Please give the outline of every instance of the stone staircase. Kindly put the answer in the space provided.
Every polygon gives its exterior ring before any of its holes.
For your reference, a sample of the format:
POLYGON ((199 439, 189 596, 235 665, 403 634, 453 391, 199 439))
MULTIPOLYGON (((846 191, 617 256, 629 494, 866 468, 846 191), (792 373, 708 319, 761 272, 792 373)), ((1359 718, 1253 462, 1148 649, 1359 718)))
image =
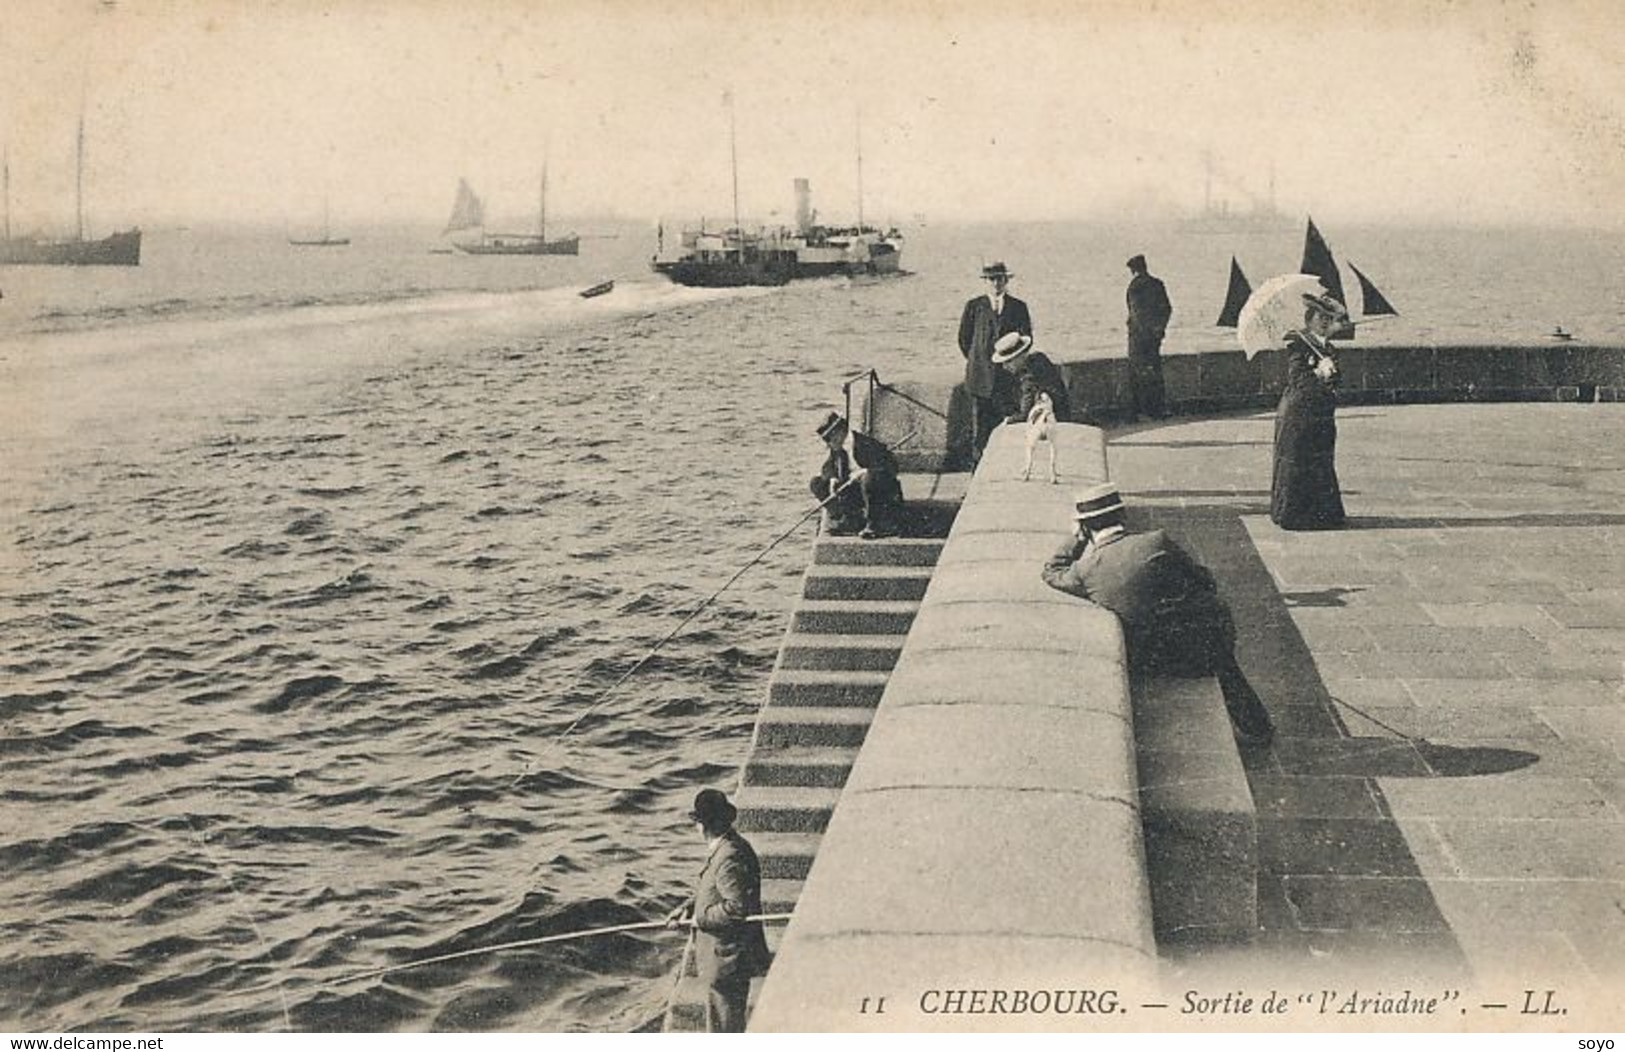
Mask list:
MULTIPOLYGON (((761 861, 763 910, 767 913, 791 913, 924 594, 968 476, 903 476, 911 514, 907 536, 875 540, 821 535, 816 541, 799 602, 783 641, 734 802, 740 810, 736 825, 754 847, 761 861)), ((665 1031, 703 1031, 705 990, 686 960, 689 974, 680 979, 665 1018, 665 1031)), ((784 923, 767 924, 768 945, 775 950, 784 929, 784 923)))

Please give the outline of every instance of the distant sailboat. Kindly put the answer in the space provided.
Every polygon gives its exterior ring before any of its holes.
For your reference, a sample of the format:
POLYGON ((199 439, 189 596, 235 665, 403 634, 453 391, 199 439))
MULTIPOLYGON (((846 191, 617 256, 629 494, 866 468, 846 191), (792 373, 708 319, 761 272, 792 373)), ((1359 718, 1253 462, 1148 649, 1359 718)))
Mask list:
MULTIPOLYGON (((1308 223, 1300 272, 1318 277, 1328 293, 1342 303, 1348 305, 1336 261, 1328 245, 1310 218, 1308 223)), ((1397 311, 1387 299, 1365 275, 1351 265, 1351 269, 1359 282, 1362 295, 1362 317, 1397 315, 1397 311)), ((1331 335, 1335 338, 1352 338, 1356 333, 1352 323, 1331 335)))
POLYGON ((536 234, 489 234, 484 231, 485 216, 483 203, 464 179, 460 179, 451 216, 443 233, 447 235, 466 235, 452 238, 452 246, 471 255, 578 255, 580 238, 575 233, 549 242, 546 235, 547 167, 545 161, 541 175, 537 229, 536 234), (465 236, 472 232, 473 238, 465 236))
POLYGON ((141 233, 138 228, 117 232, 100 239, 86 239, 83 199, 83 184, 85 135, 84 118, 81 111, 78 124, 76 147, 76 230, 73 238, 14 237, 11 230, 9 189, 9 150, 0 165, 0 181, 3 185, 4 209, 4 227, 0 242, 0 264, 37 265, 112 265, 135 266, 140 262, 141 233))
POLYGON ((1233 328, 1237 327, 1241 309, 1252 293, 1252 289, 1236 258, 1232 255, 1229 283, 1226 300, 1215 326, 1233 328))
MULTIPOLYGON (((1347 301, 1337 265, 1329 247, 1315 225, 1311 216, 1308 220, 1302 259, 1298 272, 1318 277, 1329 294, 1339 302, 1346 305, 1347 301)), ((1353 326, 1347 326, 1344 331, 1333 333, 1334 337, 1346 338, 1353 335, 1353 326)))
POLYGON ((1357 279, 1362 291, 1362 312, 1363 316, 1386 315, 1398 315, 1397 311, 1369 279, 1356 267, 1350 262, 1349 267, 1357 279))
POLYGON ((323 209, 322 233, 319 238, 301 239, 291 237, 287 239, 289 245, 303 247, 334 247, 350 245, 349 237, 336 238, 331 235, 329 202, 324 198, 323 209))
MULTIPOLYGON (((1339 270, 1333 254, 1311 218, 1308 222, 1302 260, 1298 273, 1315 277, 1329 294, 1348 306, 1339 270)), ((1253 289, 1242 271, 1236 258, 1232 256, 1228 289, 1224 305, 1215 324, 1219 327, 1238 327, 1242 308, 1252 295, 1253 289)), ((1382 292, 1356 267, 1349 265, 1361 288, 1361 322, 1380 316, 1396 316, 1398 312, 1382 292)), ((1355 327, 1351 324, 1332 336, 1345 339, 1355 336, 1355 327)))

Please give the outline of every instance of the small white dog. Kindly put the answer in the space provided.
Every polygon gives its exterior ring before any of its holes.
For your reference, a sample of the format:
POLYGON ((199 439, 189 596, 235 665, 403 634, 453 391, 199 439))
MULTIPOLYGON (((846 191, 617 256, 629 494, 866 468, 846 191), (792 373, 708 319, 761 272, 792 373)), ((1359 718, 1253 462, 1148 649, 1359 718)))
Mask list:
POLYGON ((1060 482, 1057 470, 1057 452, 1053 429, 1057 421, 1052 400, 1047 393, 1040 392, 1036 398, 1034 404, 1027 417, 1026 444, 1026 456, 1021 478, 1024 482, 1030 478, 1036 448, 1041 442, 1047 444, 1049 456, 1049 472, 1051 485, 1060 482))

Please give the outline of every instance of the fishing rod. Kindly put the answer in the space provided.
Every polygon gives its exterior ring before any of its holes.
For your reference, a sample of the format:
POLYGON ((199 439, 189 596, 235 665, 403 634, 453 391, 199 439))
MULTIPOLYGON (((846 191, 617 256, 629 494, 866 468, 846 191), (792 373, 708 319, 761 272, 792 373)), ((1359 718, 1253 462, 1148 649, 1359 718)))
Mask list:
MULTIPOLYGON (((473 957, 592 937, 637 931, 644 931, 689 929, 690 939, 697 928, 692 921, 679 922, 675 927, 665 919, 578 930, 442 954, 403 963, 371 969, 318 984, 314 989, 325 990, 435 964, 473 957)), ((786 922, 792 917, 791 913, 756 913, 742 918, 740 922, 786 922)), ((244 993, 260 993, 274 988, 274 984, 251 989, 244 993)))
MULTIPOLYGON (((597 698, 550 741, 547 747, 553 747, 576 730, 579 725, 605 702, 611 694, 626 682, 654 657, 664 646, 678 636, 685 627, 748 571, 797 530, 809 519, 823 510, 849 487, 857 483, 866 473, 866 468, 854 472, 837 486, 820 502, 805 512, 788 528, 782 532, 735 572, 727 581, 708 596, 619 677, 599 694, 597 698)), ((529 761, 510 787, 515 786, 527 776, 538 757, 529 761)))

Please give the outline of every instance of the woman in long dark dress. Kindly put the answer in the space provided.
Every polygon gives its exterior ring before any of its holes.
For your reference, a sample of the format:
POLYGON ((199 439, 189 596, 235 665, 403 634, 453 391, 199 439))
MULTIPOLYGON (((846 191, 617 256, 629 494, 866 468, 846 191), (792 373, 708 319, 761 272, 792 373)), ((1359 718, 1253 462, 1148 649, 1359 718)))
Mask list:
POLYGON ((1328 335, 1347 321, 1346 309, 1332 297, 1305 295, 1305 328, 1286 334, 1287 368, 1285 388, 1277 410, 1271 495, 1271 520, 1287 530, 1334 529, 1344 525, 1345 513, 1335 469, 1337 367, 1328 335))

